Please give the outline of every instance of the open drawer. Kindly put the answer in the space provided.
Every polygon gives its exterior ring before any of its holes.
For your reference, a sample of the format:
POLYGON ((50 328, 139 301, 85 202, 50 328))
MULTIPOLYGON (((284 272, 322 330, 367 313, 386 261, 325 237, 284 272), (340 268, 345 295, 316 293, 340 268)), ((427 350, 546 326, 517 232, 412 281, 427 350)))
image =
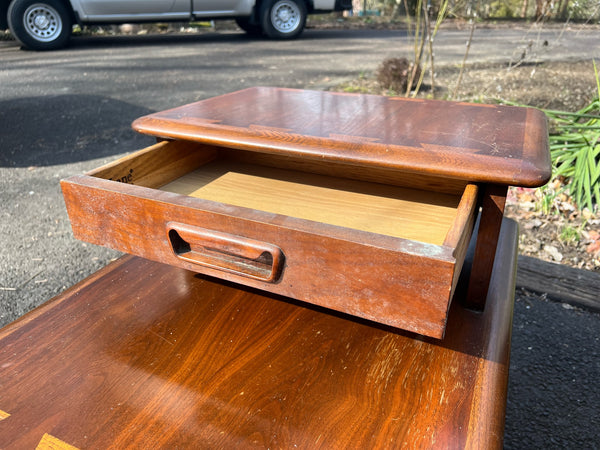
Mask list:
POLYGON ((476 214, 477 186, 466 183, 442 193, 403 186, 415 182, 399 174, 373 169, 362 171, 343 163, 308 161, 298 158, 249 152, 184 141, 164 141, 87 174, 62 180, 62 187, 74 234, 78 239, 297 299, 392 326, 439 338, 443 337, 448 309, 471 235, 476 214))

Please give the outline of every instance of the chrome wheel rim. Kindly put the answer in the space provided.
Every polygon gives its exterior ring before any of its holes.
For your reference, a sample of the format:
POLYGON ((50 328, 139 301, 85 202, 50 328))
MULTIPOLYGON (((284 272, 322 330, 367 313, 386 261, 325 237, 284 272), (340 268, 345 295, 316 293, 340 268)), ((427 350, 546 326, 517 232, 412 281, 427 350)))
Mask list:
POLYGON ((271 22, 276 31, 283 33, 291 33, 299 27, 301 19, 301 12, 298 6, 295 2, 287 0, 281 0, 275 4, 271 10, 271 22))
POLYGON ((27 33, 38 41, 45 42, 49 42, 54 40, 61 34, 63 27, 62 21, 58 12, 53 8, 45 4, 33 4, 25 11, 24 18, 24 25, 27 33))

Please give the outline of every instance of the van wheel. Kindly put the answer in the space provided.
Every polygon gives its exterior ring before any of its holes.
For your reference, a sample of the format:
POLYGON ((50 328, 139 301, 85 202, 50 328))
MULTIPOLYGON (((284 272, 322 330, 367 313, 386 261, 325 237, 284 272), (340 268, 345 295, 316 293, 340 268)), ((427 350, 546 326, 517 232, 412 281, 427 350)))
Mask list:
POLYGON ((262 15, 262 23, 264 32, 271 38, 278 39, 291 39, 297 37, 303 30, 306 22, 307 10, 304 1, 300 0, 268 0, 264 3, 262 15))
POLYGON ((33 50, 48 50, 57 49, 65 46, 69 39, 72 27, 72 21, 70 13, 61 1, 57 0, 13 0, 8 9, 8 22, 11 33, 23 46, 33 50))

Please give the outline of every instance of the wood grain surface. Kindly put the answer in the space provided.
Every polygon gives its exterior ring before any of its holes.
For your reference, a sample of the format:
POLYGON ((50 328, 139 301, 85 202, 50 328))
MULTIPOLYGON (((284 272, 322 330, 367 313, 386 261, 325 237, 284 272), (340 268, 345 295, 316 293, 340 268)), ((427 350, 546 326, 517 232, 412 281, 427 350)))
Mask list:
POLYGON ((446 338, 442 341, 397 331, 246 288, 241 288, 174 267, 128 256, 121 259, 16 322, 0 330, 0 409, 10 415, 0 422, 0 449, 34 448, 46 434, 76 448, 359 448, 502 448, 516 254, 516 224, 504 220, 486 311, 478 313, 464 309, 458 301, 452 304, 446 338))
POLYGON ((252 150, 256 152, 301 156, 306 159, 334 162, 344 162, 365 167, 379 167, 469 181, 510 185, 539 186, 546 183, 551 173, 547 139, 546 117, 540 110, 508 106, 473 104, 419 99, 394 98, 360 94, 351 94, 263 87, 255 87, 149 115, 136 120, 132 125, 137 131, 155 136, 207 143, 229 148, 252 150))
POLYGON ((94 170, 89 172, 88 175, 122 183, 154 188, 158 188, 186 174, 191 170, 216 158, 217 150, 213 147, 201 145, 196 145, 183 141, 164 141, 126 156, 94 170))
POLYGON ((486 185, 482 191, 481 198, 481 210, 478 236, 475 249, 474 257, 474 266, 476 269, 471 271, 471 277, 469 284, 466 300, 466 304, 470 307, 481 311, 485 306, 485 301, 494 263, 494 257, 503 216, 508 188, 502 185, 486 185))
POLYGON ((422 172, 418 173, 403 171, 391 168, 359 165, 348 162, 315 160, 297 156, 254 152, 235 149, 219 148, 219 153, 223 158, 242 163, 255 164, 282 169, 288 169, 338 178, 364 181, 394 186, 406 187, 413 189, 460 195, 464 191, 467 181, 463 180, 445 178, 422 172))
POLYGON ((160 188, 162 190, 218 202, 339 226, 438 245, 442 245, 455 220, 460 196, 403 188, 381 184, 370 183, 255 165, 241 164, 229 161, 218 161, 206 164, 160 188))

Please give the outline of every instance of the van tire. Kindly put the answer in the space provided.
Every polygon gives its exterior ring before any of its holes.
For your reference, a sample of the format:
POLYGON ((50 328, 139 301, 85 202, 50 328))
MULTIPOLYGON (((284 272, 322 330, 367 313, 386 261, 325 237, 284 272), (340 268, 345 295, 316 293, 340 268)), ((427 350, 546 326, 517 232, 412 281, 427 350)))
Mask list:
POLYGON ((306 24, 307 12, 306 5, 303 0, 267 0, 263 3, 262 14, 261 13, 263 30, 267 36, 273 39, 292 39, 298 37, 302 32, 306 24))
POLYGON ((72 29, 72 20, 70 12, 60 0, 15 0, 9 5, 7 17, 11 33, 23 46, 32 50, 53 50, 66 46, 70 37, 72 29))

